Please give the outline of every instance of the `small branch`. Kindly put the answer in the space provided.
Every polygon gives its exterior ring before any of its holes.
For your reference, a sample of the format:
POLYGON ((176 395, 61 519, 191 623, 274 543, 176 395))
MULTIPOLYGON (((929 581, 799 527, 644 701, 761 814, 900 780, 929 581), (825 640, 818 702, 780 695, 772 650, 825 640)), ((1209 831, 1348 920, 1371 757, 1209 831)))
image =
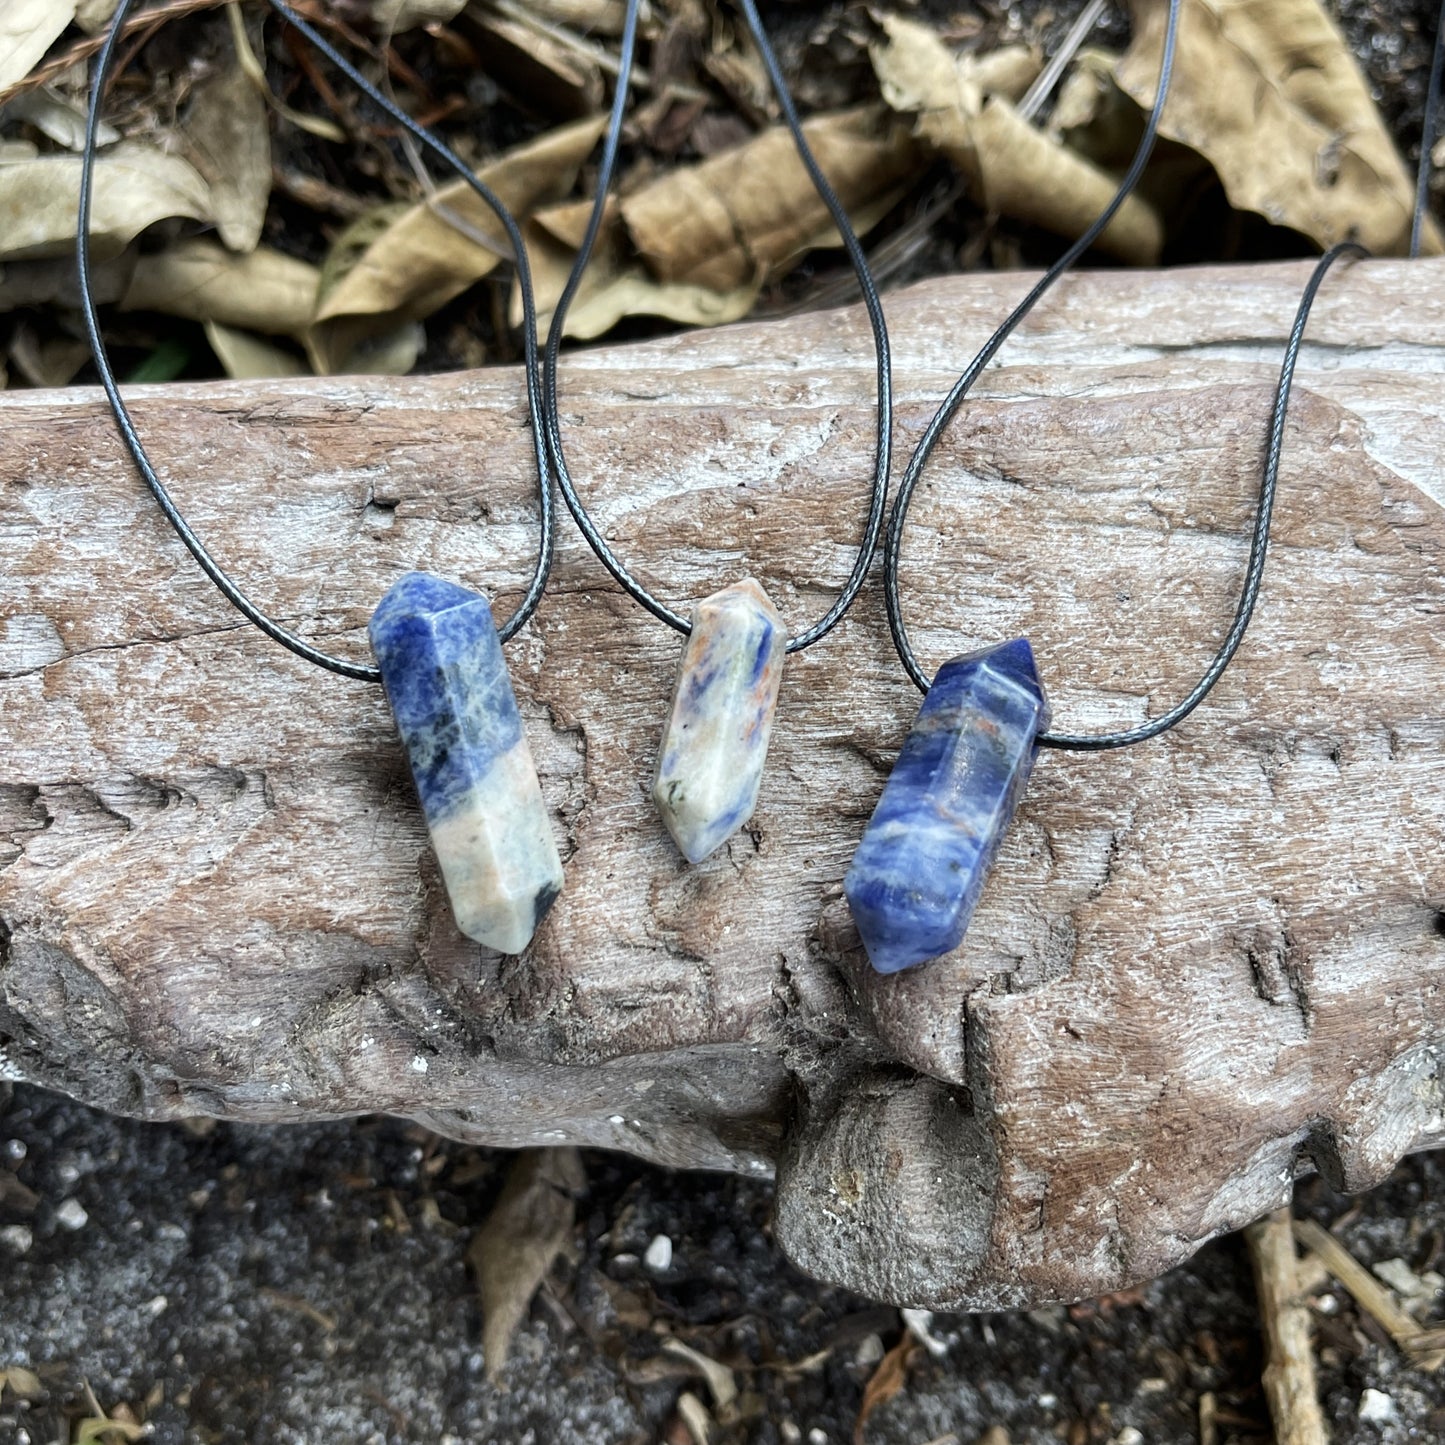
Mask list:
POLYGON ((1318 1256, 1327 1269, 1351 1295, 1359 1306, 1368 1312, 1402 1348, 1410 1348, 1421 1334, 1420 1325, 1402 1309, 1391 1292, 1349 1253, 1328 1231, 1312 1220, 1297 1220, 1293 1222, 1293 1236, 1303 1246, 1318 1256))
POLYGON ((1267 1360, 1262 1382, 1274 1422, 1278 1445, 1326 1445, 1327 1437, 1318 1400, 1308 1310, 1300 1303, 1296 1256, 1289 1209, 1280 1209, 1244 1230, 1254 1269, 1259 1303, 1267 1340, 1267 1360))

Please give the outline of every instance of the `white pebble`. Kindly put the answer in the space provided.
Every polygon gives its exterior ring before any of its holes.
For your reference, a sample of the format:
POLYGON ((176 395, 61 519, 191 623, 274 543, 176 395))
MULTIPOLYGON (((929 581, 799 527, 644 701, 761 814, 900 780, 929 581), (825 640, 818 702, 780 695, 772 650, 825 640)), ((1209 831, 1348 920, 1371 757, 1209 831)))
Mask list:
POLYGON ((1368 1387, 1362 1394, 1358 1411, 1358 1417, 1361 1421, 1381 1424, 1392 1423, 1398 1419, 1397 1405, 1391 1396, 1368 1387))
POLYGON ((168 1309, 168 1298, 164 1295, 157 1295, 147 1302, 144 1307, 145 1311, 153 1317, 158 1317, 168 1309))
POLYGON ((785 1418, 780 1425, 779 1430, 784 1445, 799 1445, 803 1438, 801 1430, 794 1421, 785 1418))
POLYGON ((644 1263, 648 1270, 656 1274, 664 1273, 671 1268, 673 1256, 673 1246, 670 1237, 664 1234, 659 1234, 652 1239, 644 1254, 644 1263))
POLYGON ((815 1426, 807 1434, 808 1445, 829 1445, 829 1438, 824 1430, 815 1426))
POLYGON ((88 1223, 88 1214, 79 1201, 73 1198, 65 1199, 56 1210, 55 1215, 57 1223, 67 1230, 78 1231, 88 1223))
POLYGON ((3 1151, 6 1159, 13 1163, 21 1163, 26 1157, 29 1149, 23 1140, 16 1138, 6 1140, 3 1151))
POLYGON ((420 1074, 425 1074, 428 1070, 428 1061, 423 1055, 417 1055, 413 1057, 410 1067, 413 1071, 420 1074))
POLYGON ((1113 1445, 1144 1445, 1144 1437, 1141 1431, 1132 1426, 1126 1426, 1114 1437, 1113 1445))
POLYGON ((0 1242, 16 1254, 26 1254, 33 1244, 33 1232, 29 1227, 22 1225, 14 1225, 0 1229, 0 1242))
POLYGON ((900 1312, 903 1320, 909 1332, 935 1358, 942 1358, 948 1354, 948 1344, 931 1333, 933 1315, 931 1311, 922 1309, 904 1308, 900 1312))
POLYGON ((867 1367, 875 1365, 884 1357, 885 1349, 881 1337, 876 1333, 870 1333, 859 1343, 855 1356, 855 1363, 861 1367, 867 1367))

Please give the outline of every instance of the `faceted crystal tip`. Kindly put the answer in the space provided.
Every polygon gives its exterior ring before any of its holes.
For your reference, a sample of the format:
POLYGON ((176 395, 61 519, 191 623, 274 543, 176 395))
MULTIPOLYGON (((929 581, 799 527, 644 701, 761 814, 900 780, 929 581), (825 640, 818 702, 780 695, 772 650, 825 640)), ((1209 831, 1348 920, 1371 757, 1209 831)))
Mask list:
POLYGON ((698 602, 679 666, 674 695, 657 762, 652 795, 670 833, 688 862, 698 863, 717 850, 755 811, 780 684, 787 637, 782 619, 756 580, 745 579, 698 602))
POLYGON ((962 941, 987 873, 1031 770, 1036 735, 1048 725, 1047 704, 1028 641, 1022 638, 1003 646, 951 660, 939 670, 868 824, 844 882, 844 892, 871 963, 879 973, 895 972, 953 951, 962 941))
POLYGON ((377 607, 369 627, 373 647, 408 758, 456 921, 462 933, 505 954, 522 952, 562 887, 562 867, 489 606, 484 597, 428 573, 410 573, 398 580, 377 607))

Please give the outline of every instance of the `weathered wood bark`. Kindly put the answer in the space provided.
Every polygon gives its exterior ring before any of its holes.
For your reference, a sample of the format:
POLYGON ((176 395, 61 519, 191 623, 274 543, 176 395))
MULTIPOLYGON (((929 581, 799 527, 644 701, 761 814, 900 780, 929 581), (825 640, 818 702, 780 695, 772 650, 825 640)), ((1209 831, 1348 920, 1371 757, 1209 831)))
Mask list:
MULTIPOLYGON (((568 888, 526 957, 485 957, 452 929, 380 692, 320 675, 242 624, 204 581, 140 488, 93 393, 2 396, 0 639, 0 1067, 130 1114, 292 1120, 384 1109, 492 1145, 583 1142, 674 1164, 778 1174, 777 1236, 803 1268, 882 1298, 986 1308, 1093 1293, 1154 1273, 1287 1199, 1292 1176, 1313 1166, 1355 1190, 1442 1135, 1445 945, 1445 470, 1445 263, 1380 264, 1331 277, 1301 367, 1263 602, 1243 651, 1206 706, 1167 738, 1114 755, 1046 755, 960 954, 900 978, 869 977, 839 893, 848 856, 915 708, 872 590, 828 642, 790 661, 759 814, 721 855, 694 869, 675 856, 646 794, 679 641, 620 595, 568 528, 549 600, 509 654, 566 860, 568 888)), ((907 602, 925 659, 1027 631, 1064 724, 1095 728, 1138 721, 1178 697, 1212 653, 1234 603, 1279 351, 1306 270, 1290 267, 1078 276, 1041 307, 957 421, 920 492, 907 545, 907 602)), ((139 423, 197 528, 258 599, 304 633, 362 654, 367 612, 398 570, 420 564, 515 598, 531 560, 530 462, 515 371, 440 378, 188 386, 136 393, 139 423)), ((860 317, 848 311, 584 353, 567 362, 565 409, 577 471, 608 535, 665 596, 681 601, 752 571, 795 624, 818 613, 845 573, 859 528, 872 438, 871 359, 860 317)), ((989 276, 934 283, 890 298, 905 450, 958 367, 1027 281, 989 276)))

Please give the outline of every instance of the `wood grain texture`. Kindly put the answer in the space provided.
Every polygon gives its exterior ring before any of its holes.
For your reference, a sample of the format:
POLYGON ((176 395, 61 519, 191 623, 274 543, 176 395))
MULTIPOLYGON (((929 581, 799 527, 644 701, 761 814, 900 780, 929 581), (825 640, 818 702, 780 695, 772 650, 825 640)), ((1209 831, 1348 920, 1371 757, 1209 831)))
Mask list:
MULTIPOLYGON (((1262 605, 1240 657, 1203 709, 1166 738, 1113 755, 1045 755, 961 952, 901 978, 870 977, 842 903, 839 880, 918 702, 893 656, 875 586, 827 642, 789 661, 758 815, 718 856, 693 869, 678 858, 647 795, 679 641, 619 594, 568 527, 549 598, 508 654, 568 872, 564 895, 523 958, 488 957, 453 930, 380 690, 318 674, 239 621, 205 581, 140 489, 94 393, 0 395, 0 1069, 132 1114, 292 1120, 387 1110, 480 1143, 617 1147, 669 1164, 778 1174, 777 1236, 803 1268, 884 1299, 982 1309, 1091 1294, 1153 1274, 1286 1200, 1295 1174, 1316 1167, 1347 1189, 1368 1187, 1406 1151, 1445 1139, 1438 1051, 1445 1036, 1445 467, 1445 263, 1365 263, 1330 277, 1302 359, 1262 605)), ((906 545, 907 602, 926 663, 1022 632, 1032 637, 1060 727, 1128 726, 1170 705, 1211 656, 1234 604, 1278 357, 1307 268, 1288 266, 1072 277, 1037 311, 956 421, 919 491, 906 545)), ((492 371, 439 378, 310 380, 136 389, 139 426, 197 529, 257 600, 308 636, 363 656, 368 611, 399 570, 422 565, 514 601, 530 569, 530 465, 518 374, 492 371)), ((796 628, 820 613, 846 573, 863 511, 872 438, 872 362, 862 317, 850 310, 578 353, 566 361, 564 408, 575 472, 608 536, 664 597, 681 604, 751 572, 796 628)), ((934 282, 889 298, 904 454, 944 389, 1029 278, 988 276, 934 282)))

